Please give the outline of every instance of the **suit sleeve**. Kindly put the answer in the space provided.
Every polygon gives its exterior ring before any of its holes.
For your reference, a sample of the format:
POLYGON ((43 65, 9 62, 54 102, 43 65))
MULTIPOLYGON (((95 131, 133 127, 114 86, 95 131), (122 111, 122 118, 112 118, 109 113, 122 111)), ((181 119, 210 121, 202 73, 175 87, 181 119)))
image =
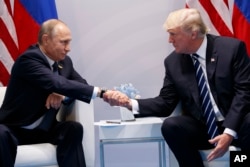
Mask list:
POLYGON ((83 101, 89 103, 91 99, 94 87, 87 84, 86 80, 83 79, 79 74, 75 72, 71 61, 68 57, 62 65, 61 63, 61 69, 58 71, 63 73, 60 75, 54 75, 49 66, 38 54, 31 53, 33 54, 25 54, 20 56, 19 63, 16 63, 12 70, 14 75, 13 78, 22 78, 21 80, 26 82, 37 87, 42 90, 45 90, 48 94, 54 92, 83 101))
POLYGON ((224 121, 223 125, 227 128, 234 129, 232 130, 238 131, 243 120, 245 115, 250 111, 250 70, 249 57, 248 59, 246 48, 244 43, 240 42, 235 48, 236 52, 234 55, 232 67, 233 79, 233 85, 234 95, 232 99, 231 104, 224 121))
POLYGON ((153 116, 166 117, 170 115, 175 108, 179 100, 178 96, 171 78, 171 76, 169 73, 167 63, 167 59, 165 59, 165 64, 164 62, 165 68, 165 74, 163 86, 160 91, 159 95, 153 98, 144 99, 138 100, 139 106, 139 112, 141 116, 153 116))
MULTIPOLYGON (((60 74, 71 80, 74 80, 84 84, 88 85, 87 81, 74 69, 72 61, 67 55, 66 57, 63 61, 59 62, 59 66, 61 67, 61 69, 59 68, 60 70, 60 74), (67 69, 62 67, 67 66, 67 69)), ((70 105, 75 99, 74 97, 70 97, 68 96, 61 102, 65 105, 70 105)))

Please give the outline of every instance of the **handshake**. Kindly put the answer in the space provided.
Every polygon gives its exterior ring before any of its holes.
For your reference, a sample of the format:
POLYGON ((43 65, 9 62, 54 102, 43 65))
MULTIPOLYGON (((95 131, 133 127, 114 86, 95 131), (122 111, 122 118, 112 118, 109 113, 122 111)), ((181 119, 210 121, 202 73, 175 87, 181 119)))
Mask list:
POLYGON ((112 106, 119 106, 129 108, 127 109, 132 110, 132 105, 129 97, 125 94, 119 91, 115 90, 107 90, 103 95, 103 100, 108 103, 112 106))
POLYGON ((114 87, 114 90, 108 90, 104 93, 102 97, 104 101, 108 103, 112 106, 119 106, 129 108, 127 109, 132 110, 132 106, 130 98, 131 99, 138 99, 140 98, 139 93, 139 91, 133 87, 134 86, 130 83, 128 84, 121 84, 120 87, 114 87))

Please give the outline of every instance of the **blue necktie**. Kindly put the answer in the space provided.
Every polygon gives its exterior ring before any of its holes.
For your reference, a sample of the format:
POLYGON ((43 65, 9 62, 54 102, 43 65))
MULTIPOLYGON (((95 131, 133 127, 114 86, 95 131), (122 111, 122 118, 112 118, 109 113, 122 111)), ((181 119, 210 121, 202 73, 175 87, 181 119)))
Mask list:
MULTIPOLYGON (((56 117, 56 115, 58 111, 57 109, 51 108, 47 110, 42 121, 37 128, 38 129, 46 131, 48 131, 51 127, 56 117)), ((53 71, 54 75, 59 75, 58 70, 58 63, 56 62, 51 66, 53 67, 53 71)))
POLYGON ((53 71, 56 75, 60 75, 58 73, 58 63, 56 62, 55 61, 53 65, 52 64, 53 69, 53 71))
POLYGON ((203 115, 206 121, 207 129, 208 129, 208 133, 211 139, 219 135, 218 128, 216 124, 216 119, 215 114, 211 101, 204 74, 199 61, 198 60, 199 55, 195 54, 193 54, 192 57, 193 58, 193 62, 196 72, 196 81, 197 79, 200 95, 200 97, 202 104, 203 115))

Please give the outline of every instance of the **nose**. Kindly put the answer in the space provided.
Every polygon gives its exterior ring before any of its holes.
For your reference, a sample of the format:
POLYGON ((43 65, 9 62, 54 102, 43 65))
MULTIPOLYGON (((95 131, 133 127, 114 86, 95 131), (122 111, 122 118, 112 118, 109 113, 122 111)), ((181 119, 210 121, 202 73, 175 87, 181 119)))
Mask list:
POLYGON ((169 43, 173 43, 173 38, 170 37, 172 36, 169 36, 168 41, 169 43))
POLYGON ((66 52, 68 52, 72 49, 70 49, 70 44, 67 44, 65 47, 66 52))

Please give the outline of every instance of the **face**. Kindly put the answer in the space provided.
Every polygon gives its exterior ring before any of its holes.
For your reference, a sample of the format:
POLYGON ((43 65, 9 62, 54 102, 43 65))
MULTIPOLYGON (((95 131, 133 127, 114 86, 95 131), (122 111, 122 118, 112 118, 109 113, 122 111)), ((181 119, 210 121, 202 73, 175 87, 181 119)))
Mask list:
POLYGON ((71 35, 69 28, 64 25, 58 24, 56 26, 52 36, 50 36, 46 34, 44 34, 43 47, 45 54, 53 60, 55 61, 59 61, 64 59, 69 51, 70 51, 70 43, 72 38, 71 35))
POLYGON ((191 49, 193 40, 191 32, 190 34, 186 32, 182 31, 180 27, 176 27, 178 28, 169 29, 168 31, 169 35, 169 43, 173 43, 172 44, 175 49, 175 52, 178 53, 182 53, 189 54, 191 52, 192 48, 191 49))

